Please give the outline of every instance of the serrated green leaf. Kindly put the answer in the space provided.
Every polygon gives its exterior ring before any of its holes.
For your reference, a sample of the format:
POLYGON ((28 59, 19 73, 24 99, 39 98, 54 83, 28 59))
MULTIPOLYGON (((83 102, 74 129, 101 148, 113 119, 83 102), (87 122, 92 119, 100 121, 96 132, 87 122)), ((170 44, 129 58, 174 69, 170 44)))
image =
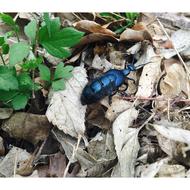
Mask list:
POLYGON ((84 34, 84 33, 77 30, 71 27, 65 28, 61 30, 57 31, 54 31, 49 38, 47 26, 42 26, 39 32, 39 36, 40 44, 52 55, 59 58, 65 58, 69 56, 70 56, 70 52, 68 48, 73 46, 77 44, 81 39, 84 34))
POLYGON ((24 109, 26 107, 29 97, 28 95, 23 94, 19 94, 13 98, 12 103, 13 108, 16 110, 24 109))
POLYGON ((7 74, 12 75, 16 77, 16 71, 15 67, 5 66, 0 66, 0 75, 3 74, 7 74))
POLYGON ((41 63, 38 67, 40 72, 40 76, 41 80, 47 81, 50 82, 51 78, 51 76, 50 69, 46 66, 42 64, 41 63))
POLYGON ((31 20, 29 24, 24 27, 24 31, 26 35, 30 40, 32 44, 35 44, 36 35, 37 31, 37 24, 36 20, 32 20, 32 22, 31 20))
POLYGON ((49 37, 51 37, 51 23, 49 15, 49 13, 44 13, 44 16, 43 17, 47 27, 48 31, 49 37))
POLYGON ((57 65, 54 75, 54 80, 62 78, 67 79, 71 78, 72 76, 71 70, 72 71, 73 70, 73 66, 65 66, 65 68, 63 63, 61 63, 57 65))
POLYGON ((29 53, 30 49, 30 46, 24 42, 21 42, 13 44, 10 48, 9 57, 10 61, 10 65, 14 65, 19 63, 23 61, 23 59, 27 57, 29 53))
POLYGON ((0 19, 6 24, 10 26, 15 26, 15 23, 13 19, 10 15, 1 13, 0 15, 0 19))
POLYGON ((0 46, 2 46, 5 42, 5 41, 4 37, 0 37, 0 46))
POLYGON ((41 65, 43 61, 43 58, 42 57, 38 57, 35 59, 27 60, 26 62, 21 65, 22 69, 25 71, 30 71, 28 70, 36 69, 40 63, 41 65))
POLYGON ((5 55, 9 53, 9 45, 5 43, 2 45, 2 53, 5 55))
POLYGON ((19 86, 19 90, 32 90, 33 84, 33 82, 31 78, 28 73, 22 73, 16 78, 18 78, 19 86))
POLYGON ((52 87, 54 91, 64 90, 65 88, 65 83, 64 79, 60 79, 60 80, 53 81, 52 83, 52 87))
POLYGON ((6 74, 8 73, 4 74, 1 74, 0 77, 0 90, 6 90, 4 91, 14 90, 18 89, 18 82, 16 77, 10 74, 6 74))

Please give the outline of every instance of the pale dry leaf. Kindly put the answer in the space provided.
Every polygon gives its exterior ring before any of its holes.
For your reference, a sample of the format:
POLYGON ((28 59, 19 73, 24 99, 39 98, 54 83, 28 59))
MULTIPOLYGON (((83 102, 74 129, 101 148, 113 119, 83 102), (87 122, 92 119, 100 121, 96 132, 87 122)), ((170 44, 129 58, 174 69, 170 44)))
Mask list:
POLYGON ((142 43, 140 42, 137 43, 128 49, 127 52, 128 53, 133 55, 138 53, 140 51, 142 43))
POLYGON ((87 76, 86 71, 84 68, 80 67, 75 67, 73 71, 73 77, 67 81, 66 82, 66 89, 61 91, 55 92, 54 92, 47 110, 46 115, 49 121, 51 122, 61 130, 65 133, 77 138, 80 134, 84 139, 86 139, 84 134, 85 130, 85 118, 86 106, 81 105, 80 97, 83 89, 87 83, 87 76))
POLYGON ((0 108, 0 120, 3 119, 7 119, 8 118, 12 115, 13 111, 13 109, 9 108, 0 108))
POLYGON ((159 87, 160 91, 165 97, 169 97, 171 98, 179 95, 182 91, 189 97, 190 93, 189 94, 190 85, 189 81, 187 79, 187 75, 183 67, 183 65, 174 59, 170 59, 172 60, 167 60, 164 62, 166 74, 160 81, 159 87))
POLYGON ((25 161, 29 159, 30 159, 31 155, 32 154, 30 154, 24 150, 16 147, 13 147, 4 158, 1 162, 0 165, 0 176, 6 177, 10 177, 13 176, 15 167, 15 162, 18 163, 25 161))
POLYGON ((141 41, 148 40, 152 41, 152 38, 150 34, 147 30, 135 30, 128 28, 120 35, 120 41, 128 41, 137 42, 141 41))
POLYGON ((96 54, 94 57, 93 61, 92 62, 92 68, 105 72, 111 69, 112 68, 112 64, 104 57, 100 57, 100 56, 96 54))
MULTIPOLYGON (((189 49, 190 45, 190 31, 188 30, 183 30, 181 29, 175 32, 171 35, 171 40, 173 44, 180 54, 183 55, 183 52, 185 52, 189 49)), ((164 48, 160 50, 161 55, 167 59, 171 58, 177 54, 175 50, 173 48, 171 49, 166 49, 164 48)))
POLYGON ((5 150, 3 138, 0 136, 0 157, 4 155, 5 154, 5 150))
POLYGON ((121 70, 125 68, 126 60, 126 58, 125 58, 123 53, 120 51, 110 51, 109 56, 110 61, 112 64, 114 69, 119 69, 121 70))
POLYGON ((157 174, 164 163, 167 163, 167 158, 163 158, 165 159, 162 159, 156 162, 149 165, 148 164, 146 168, 144 168, 144 169, 141 173, 141 177, 146 178, 144 177, 149 178, 151 177, 151 178, 156 176, 156 174, 157 174))
POLYGON ((169 139, 180 142, 185 143, 189 145, 190 145, 190 131, 188 130, 182 129, 175 127, 171 126, 167 126, 161 125, 153 124, 154 129, 160 133, 160 134, 169 139))
POLYGON ((158 177, 185 177, 185 171, 186 171, 184 166, 176 164, 175 165, 163 164, 160 168, 159 172, 158 173, 158 177))
POLYGON ((83 31, 87 32, 96 33, 106 34, 108 35, 115 36, 115 33, 110 30, 105 28, 93 21, 86 20, 82 20, 76 23, 74 23, 75 28, 76 28, 83 31))
POLYGON ((112 101, 111 106, 109 106, 106 112, 105 116, 108 120, 113 121, 117 118, 119 114, 120 114, 131 107, 132 105, 132 103, 125 100, 123 100, 119 98, 114 96, 112 99, 112 101))
POLYGON ((161 67, 161 57, 154 54, 152 46, 148 46, 146 53, 145 54, 143 59, 142 57, 143 62, 148 64, 143 67, 143 70, 139 81, 139 85, 138 90, 136 94, 136 96, 148 97, 152 95, 153 95, 154 91, 155 91, 154 87, 157 82, 161 72, 160 65, 161 67), (149 63, 147 62, 151 62, 149 63))
POLYGON ((119 169, 117 170, 118 174, 112 174, 112 176, 116 176, 117 175, 123 177, 133 177, 134 175, 134 169, 137 156, 140 147, 139 145, 138 138, 138 134, 139 130, 134 128, 129 128, 137 117, 138 115, 138 111, 134 108, 130 108, 119 115, 114 122, 113 125, 114 142, 119 164, 119 169))

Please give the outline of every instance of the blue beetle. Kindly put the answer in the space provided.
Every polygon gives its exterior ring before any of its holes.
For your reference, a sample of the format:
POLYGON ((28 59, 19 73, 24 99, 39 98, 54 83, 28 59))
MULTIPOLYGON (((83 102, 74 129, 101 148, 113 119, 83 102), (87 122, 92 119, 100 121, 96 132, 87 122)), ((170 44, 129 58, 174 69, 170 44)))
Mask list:
POLYGON ((107 96, 111 96, 124 82, 126 77, 131 71, 135 71, 136 69, 133 64, 129 64, 126 69, 121 70, 113 69, 110 70, 105 73, 104 74, 104 75, 95 79, 89 84, 86 85, 82 92, 81 99, 81 101, 82 105, 91 104, 96 102, 107 96))

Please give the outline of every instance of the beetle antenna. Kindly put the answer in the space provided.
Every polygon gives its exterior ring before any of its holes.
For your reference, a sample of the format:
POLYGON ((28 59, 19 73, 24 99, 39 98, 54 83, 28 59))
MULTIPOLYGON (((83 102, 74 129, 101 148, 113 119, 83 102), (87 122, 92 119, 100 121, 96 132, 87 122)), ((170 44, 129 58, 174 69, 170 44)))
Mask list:
POLYGON ((148 64, 148 63, 152 63, 150 62, 152 61, 148 62, 144 64, 139 65, 134 68, 137 70, 143 67, 143 66, 148 64))

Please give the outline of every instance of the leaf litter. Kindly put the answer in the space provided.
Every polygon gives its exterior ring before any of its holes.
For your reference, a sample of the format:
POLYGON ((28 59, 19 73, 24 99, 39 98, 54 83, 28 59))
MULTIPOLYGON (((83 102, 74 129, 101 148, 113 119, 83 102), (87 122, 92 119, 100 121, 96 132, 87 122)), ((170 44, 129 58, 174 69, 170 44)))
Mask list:
MULTIPOLYGON (((140 14, 131 27, 120 28, 126 21, 124 16, 120 12, 118 21, 115 17, 110 20, 95 13, 58 13, 61 19, 62 26, 72 26, 85 33, 79 43, 72 48, 71 55, 68 59, 64 60, 66 64, 74 67, 72 72, 73 77, 65 81, 66 89, 55 92, 51 89, 44 89, 35 97, 42 97, 38 102, 43 99, 43 109, 34 110, 32 102, 23 112, 15 112, 9 108, 5 108, 0 103, 0 176, 5 177, 21 177, 25 176, 34 177, 154 177, 189 177, 190 157, 190 144, 189 107, 190 87, 188 70, 189 66, 189 32, 187 28, 189 20, 185 14, 179 15, 174 13, 160 14, 140 14), (86 106, 82 105, 80 99, 82 91, 85 85, 111 69, 124 69, 129 64, 134 64, 138 69, 127 76, 135 80, 133 82, 126 78, 125 83, 112 95, 111 100, 107 97, 94 104, 86 106), (163 28, 159 22, 163 23, 163 28)), ((45 59, 48 66, 53 68, 63 60, 54 57, 39 47, 36 52, 45 59)), ((42 17, 41 13, 18 13, 17 19, 28 22, 34 19, 39 22, 42 17)), ((10 43, 14 43, 15 37, 9 37, 10 43)), ((39 77, 34 76, 35 81, 39 81, 39 77)), ((18 60, 24 59, 28 54, 28 49, 26 55, 18 60)), ((7 54, 5 63, 9 62, 7 54)), ((27 41, 21 35, 22 41, 27 41)), ((0 32, 4 33, 4 27, 0 32)), ((18 66, 17 72, 21 71, 18 66)))

